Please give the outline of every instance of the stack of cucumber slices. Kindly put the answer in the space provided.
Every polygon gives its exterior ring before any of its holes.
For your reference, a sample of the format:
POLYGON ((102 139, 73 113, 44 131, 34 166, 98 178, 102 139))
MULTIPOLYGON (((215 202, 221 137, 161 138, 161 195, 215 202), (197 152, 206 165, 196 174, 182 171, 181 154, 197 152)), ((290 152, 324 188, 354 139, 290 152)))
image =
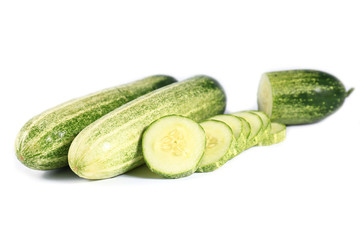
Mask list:
POLYGON ((270 122, 269 118, 263 111, 244 111, 231 114, 227 114, 217 115, 199 123, 196 122, 187 117, 176 115, 171 115, 165 116, 153 122, 143 134, 142 143, 142 149, 145 161, 150 170, 166 178, 175 178, 184 177, 196 172, 208 172, 216 170, 228 161, 238 155, 243 151, 254 146, 265 146, 279 143, 285 139, 286 131, 286 126, 282 123, 270 122))

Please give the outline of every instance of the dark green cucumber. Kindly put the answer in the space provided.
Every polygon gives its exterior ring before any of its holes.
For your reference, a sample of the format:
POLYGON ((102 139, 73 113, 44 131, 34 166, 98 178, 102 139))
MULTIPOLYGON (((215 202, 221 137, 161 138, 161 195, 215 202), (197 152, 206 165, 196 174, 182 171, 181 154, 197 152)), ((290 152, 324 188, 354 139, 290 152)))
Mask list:
POLYGON ((321 120, 330 115, 341 107, 346 97, 351 93, 353 89, 346 91, 344 86, 339 79, 334 76, 324 72, 313 70, 291 70, 289 71, 269 72, 262 75, 258 91, 258 104, 259 110, 263 111, 270 116, 271 121, 282 123, 287 125, 312 123, 321 120))
POLYGON ((141 137, 146 127, 154 121, 164 116, 173 114, 187 117, 198 122, 218 114, 222 114, 225 110, 226 100, 225 94, 218 82, 210 77, 204 76, 196 76, 187 80, 169 85, 138 98, 104 116, 87 127, 75 138, 71 145, 69 152, 69 165, 74 172, 81 177, 89 179, 100 179, 113 177, 126 172, 144 163, 141 147, 141 137))
POLYGON ((167 76, 158 75, 149 77, 141 80, 107 89, 79 98, 64 103, 48 110, 30 119, 22 128, 17 136, 15 146, 17 158, 25 165, 30 168, 43 170, 60 168, 68 165, 67 157, 69 148, 72 141, 79 132, 87 126, 104 115, 132 100, 142 95, 169 84, 176 82, 174 78, 167 76))

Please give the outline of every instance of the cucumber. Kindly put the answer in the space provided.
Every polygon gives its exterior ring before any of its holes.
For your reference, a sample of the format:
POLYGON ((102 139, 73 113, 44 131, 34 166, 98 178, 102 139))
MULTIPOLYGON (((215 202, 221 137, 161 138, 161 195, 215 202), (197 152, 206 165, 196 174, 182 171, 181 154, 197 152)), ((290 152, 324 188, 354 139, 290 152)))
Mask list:
POLYGON ((341 107, 346 97, 349 96, 353 89, 346 91, 344 86, 339 79, 327 73, 314 70, 292 70, 288 71, 269 72, 262 75, 258 90, 258 109, 265 112, 273 121, 289 125, 314 123, 321 120, 330 115, 341 107))
POLYGON ((225 123, 221 121, 215 120, 208 120, 200 123, 201 127, 205 130, 206 136, 206 146, 204 155, 196 172, 208 172, 213 171, 217 169, 223 165, 232 158, 237 155, 237 143, 233 132, 229 126, 225 123))
POLYGON ((246 130, 243 125, 245 120, 243 122, 240 118, 233 115, 225 114, 221 115, 218 115, 210 118, 210 119, 215 120, 217 120, 226 123, 231 129, 236 140, 236 154, 234 155, 237 155, 243 151, 245 150, 246 146, 247 138, 248 134, 246 130))
POLYGON ((263 122, 261 118, 256 114, 252 112, 248 111, 244 111, 235 113, 231 114, 233 115, 244 118, 250 125, 250 127, 251 131, 247 140, 246 149, 256 145, 260 141, 263 136, 263 122))
POLYGON ((196 170, 204 153, 206 142, 206 138, 204 130, 198 123, 188 118, 181 116, 174 115, 163 117, 151 123, 144 133, 142 139, 142 150, 145 162, 150 170, 166 178, 178 178, 190 175, 196 170))
POLYGON ((164 86, 175 82, 176 81, 173 77, 157 75, 149 77, 138 81, 110 88, 82 97, 69 101, 48 110, 30 119, 21 129, 17 136, 15 144, 16 156, 24 165, 30 168, 43 170, 60 168, 68 165, 68 159, 67 157, 69 148, 72 141, 78 133, 88 125, 111 111, 136 98, 147 93, 164 86))
POLYGON ((251 128, 249 122, 244 119, 244 118, 237 116, 241 121, 242 123, 243 129, 243 133, 246 140, 249 138, 251 132, 251 128))
POLYGON ((88 126, 76 137, 71 145, 69 152, 69 165, 74 172, 81 177, 91 179, 100 179, 113 177, 126 172, 144 163, 141 147, 141 136, 146 127, 154 121, 164 116, 174 114, 188 117, 193 120, 199 122, 217 114, 221 114, 225 111, 226 99, 225 94, 222 88, 217 81, 209 77, 200 75, 181 82, 169 85, 140 97, 130 102, 106 115, 88 126))
POLYGON ((249 112, 251 112, 258 115, 261 119, 263 123, 262 130, 262 134, 263 134, 262 138, 260 135, 260 139, 259 142, 261 142, 261 139, 266 138, 270 133, 272 124, 271 126, 271 124, 270 117, 269 119, 268 115, 261 111, 257 111, 253 110, 249 112))
POLYGON ((257 145, 262 146, 266 146, 282 142, 286 137, 286 126, 283 124, 275 122, 272 122, 271 125, 271 130, 269 134, 257 145))

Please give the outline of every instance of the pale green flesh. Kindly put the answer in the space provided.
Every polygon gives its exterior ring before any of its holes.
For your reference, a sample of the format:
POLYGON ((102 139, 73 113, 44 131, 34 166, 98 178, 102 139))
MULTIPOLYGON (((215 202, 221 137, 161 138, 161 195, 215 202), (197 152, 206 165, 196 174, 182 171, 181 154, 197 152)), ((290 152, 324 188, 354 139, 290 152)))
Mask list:
POLYGON ((216 170, 224 164, 229 160, 236 155, 236 152, 234 142, 236 145, 236 140, 230 127, 225 123, 221 121, 215 120, 208 120, 200 123, 206 134, 206 146, 204 155, 196 172, 207 172, 216 170))
POLYGON ((81 177, 89 179, 102 179, 116 176, 126 172, 144 163, 141 147, 141 137, 145 129, 154 121, 164 116, 174 114, 188 117, 195 121, 200 122, 212 116, 224 113, 226 101, 225 95, 220 85, 212 78, 205 76, 196 76, 187 80, 169 85, 154 91, 136 99, 104 116, 84 129, 74 140, 69 151, 69 165, 74 172, 81 177))
POLYGON ((263 123, 262 130, 262 136, 260 136, 258 137, 258 141, 261 142, 263 138, 265 138, 270 134, 271 128, 271 122, 267 114, 261 111, 252 110, 251 112, 259 116, 261 119, 263 123))
POLYGON ((244 118, 250 125, 251 131, 247 141, 247 147, 245 148, 249 148, 257 144, 259 141, 258 137, 262 135, 263 123, 261 119, 258 115, 248 111, 243 111, 241 112, 233 113, 233 115, 244 118))
POLYGON ((245 150, 248 133, 248 129, 244 129, 248 127, 248 123, 245 127, 244 125, 244 120, 239 117, 232 115, 228 114, 224 114, 222 115, 218 115, 211 118, 210 119, 221 121, 227 124, 231 129, 237 142, 237 154, 238 154, 244 150, 245 150))
POLYGON ((272 90, 270 81, 266 73, 262 75, 258 89, 257 97, 258 105, 259 110, 265 112, 271 118, 273 100, 272 97, 272 90))
POLYGON ((285 140, 286 136, 286 127, 285 125, 280 123, 272 122, 271 125, 271 130, 268 136, 261 141, 258 145, 261 146, 266 146, 274 144, 279 143, 285 140))
POLYGON ((243 118, 241 117, 237 117, 242 121, 243 131, 244 135, 246 139, 248 139, 250 135, 251 131, 251 127, 248 121, 247 121, 243 118))
POLYGON ((229 115, 223 114, 225 115, 219 115, 209 118, 211 119, 221 121, 227 124, 231 129, 236 139, 239 138, 243 128, 241 120, 237 117, 235 116, 229 115))
POLYGON ((206 140, 204 131, 197 122, 185 117, 177 116, 166 116, 152 123, 144 133, 142 143, 142 149, 145 161, 150 170, 166 178, 177 178, 187 176, 193 173, 197 168, 204 153, 206 140))

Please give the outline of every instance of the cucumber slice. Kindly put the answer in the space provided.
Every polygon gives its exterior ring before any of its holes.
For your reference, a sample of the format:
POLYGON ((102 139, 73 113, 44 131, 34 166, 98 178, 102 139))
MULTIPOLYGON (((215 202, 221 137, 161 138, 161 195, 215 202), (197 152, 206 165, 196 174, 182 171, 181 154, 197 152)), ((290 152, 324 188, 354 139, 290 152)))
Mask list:
POLYGON ((144 132, 142 142, 142 149, 145 162, 150 170, 166 178, 178 178, 190 175, 197 169, 204 152, 206 144, 206 136, 202 127, 196 122, 186 117, 174 115, 168 115, 157 120, 150 124, 146 131, 144 132))
POLYGON ((271 123, 270 119, 267 114, 261 111, 258 111, 254 110, 250 112, 257 114, 262 120, 263 124, 263 135, 261 136, 259 136, 259 142, 263 141, 261 140, 266 138, 270 134, 271 128, 271 123))
POLYGON ((269 135, 258 144, 260 146, 266 146, 278 143, 283 141, 286 137, 286 127, 284 124, 275 122, 272 122, 271 125, 271 130, 269 135))
POLYGON ((236 147, 237 152, 236 155, 241 153, 241 152, 245 150, 246 146, 247 138, 248 134, 244 128, 242 119, 233 115, 225 114, 221 115, 217 115, 209 119, 217 120, 226 123, 231 129, 237 142, 236 147))
POLYGON ((236 155, 237 152, 236 147, 237 143, 232 130, 227 124, 221 121, 215 120, 207 120, 200 123, 206 134, 206 147, 204 155, 196 172, 208 172, 216 170, 236 155))
POLYGON ((243 111, 241 112, 233 113, 233 115, 244 118, 250 125, 251 131, 249 136, 247 140, 247 144, 246 149, 256 145, 259 141, 260 137, 262 136, 263 130, 263 123, 261 118, 256 114, 249 111, 243 111))
POLYGON ((248 139, 250 135, 251 131, 251 127, 248 121, 247 121, 243 118, 241 117, 237 117, 242 121, 243 127, 243 132, 246 139, 248 139))

